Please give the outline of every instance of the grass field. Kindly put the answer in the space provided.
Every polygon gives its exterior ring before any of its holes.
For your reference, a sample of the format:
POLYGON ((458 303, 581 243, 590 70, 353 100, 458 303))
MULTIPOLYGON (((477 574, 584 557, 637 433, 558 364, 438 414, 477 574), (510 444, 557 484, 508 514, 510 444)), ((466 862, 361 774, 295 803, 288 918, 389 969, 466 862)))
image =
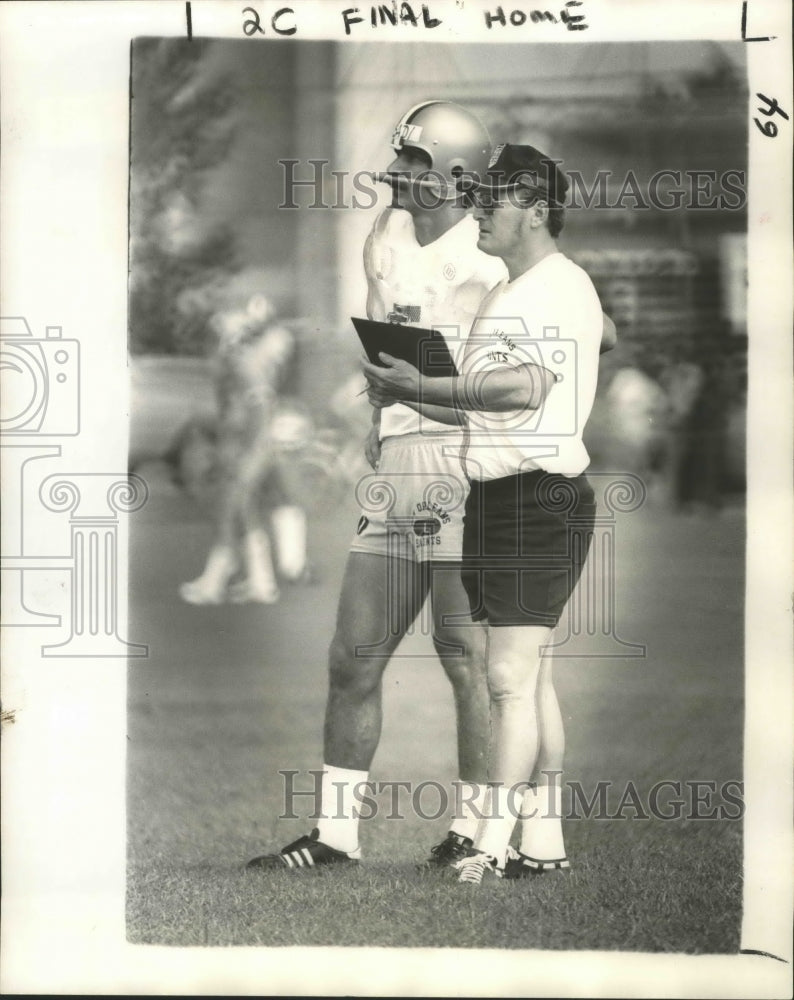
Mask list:
MULTIPOLYGON (((741 823, 735 820, 638 819, 630 807, 621 819, 571 819, 564 825, 572 872, 476 889, 417 872, 415 865, 446 832, 446 819, 388 819, 387 798, 375 818, 361 824, 365 860, 358 868, 299 874, 246 872, 246 858, 282 846, 312 827, 307 819, 277 819, 284 809, 280 768, 307 772, 322 762, 321 729, 326 686, 325 660, 344 555, 357 514, 347 501, 312 522, 312 548, 320 583, 287 589, 278 606, 195 608, 180 603, 175 588, 200 569, 210 530, 200 513, 171 490, 154 485, 152 500, 132 521, 130 636, 151 646, 149 660, 132 663, 129 673, 128 833, 128 937, 131 942, 172 945, 314 945, 590 949, 702 953, 736 953, 741 913, 741 823)), ((623 516, 618 524, 617 599, 620 636, 648 645, 643 660, 559 658, 555 676, 567 729, 566 780, 579 782, 590 797, 599 781, 610 781, 610 815, 629 781, 646 807, 649 790, 661 780, 728 782, 742 779, 742 579, 744 523, 738 507, 717 514, 676 517, 649 509, 623 516)), ((414 635, 386 672, 384 734, 371 774, 375 780, 439 781, 447 786, 455 778, 453 713, 448 685, 424 635, 414 635)), ((303 818, 310 815, 313 800, 304 797, 294 807, 303 818)), ((312 779, 301 773, 295 785, 308 790, 312 779)))

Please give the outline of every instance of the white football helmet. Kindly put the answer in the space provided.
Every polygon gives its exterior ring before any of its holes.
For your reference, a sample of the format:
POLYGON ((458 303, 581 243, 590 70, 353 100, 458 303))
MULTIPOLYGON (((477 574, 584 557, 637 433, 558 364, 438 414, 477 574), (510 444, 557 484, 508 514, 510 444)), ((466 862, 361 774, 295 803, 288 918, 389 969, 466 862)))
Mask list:
MULTIPOLYGON (((455 197, 457 178, 462 174, 475 175, 477 179, 484 176, 490 156, 491 140, 486 128, 472 112, 452 102, 441 100, 429 100, 416 105, 406 112, 394 128, 391 145, 398 154, 404 148, 417 149, 429 156, 431 173, 425 182, 446 189, 446 197, 455 197)), ((389 175, 379 175, 380 179, 387 180, 389 175)))

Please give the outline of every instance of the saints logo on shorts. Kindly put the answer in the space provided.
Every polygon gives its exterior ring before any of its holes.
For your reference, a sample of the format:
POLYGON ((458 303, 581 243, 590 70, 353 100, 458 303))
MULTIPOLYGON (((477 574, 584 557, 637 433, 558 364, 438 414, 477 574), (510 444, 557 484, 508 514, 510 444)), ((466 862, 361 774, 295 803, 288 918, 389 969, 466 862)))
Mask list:
POLYGON ((440 504, 430 501, 423 500, 416 503, 417 516, 413 519, 412 528, 414 536, 414 543, 417 549, 428 546, 441 544, 441 537, 442 525, 450 523, 450 512, 440 504))
POLYGON ((356 498, 360 505, 360 518, 356 535, 351 546, 352 551, 403 559, 419 563, 427 561, 460 561, 462 549, 463 514, 468 487, 460 462, 461 434, 454 432, 449 434, 416 434, 387 436, 382 442, 380 465, 376 473, 362 477, 356 488, 356 498))
POLYGON ((437 534, 441 529, 441 522, 435 518, 419 518, 414 521, 413 526, 413 531, 416 536, 421 537, 431 536, 437 534))

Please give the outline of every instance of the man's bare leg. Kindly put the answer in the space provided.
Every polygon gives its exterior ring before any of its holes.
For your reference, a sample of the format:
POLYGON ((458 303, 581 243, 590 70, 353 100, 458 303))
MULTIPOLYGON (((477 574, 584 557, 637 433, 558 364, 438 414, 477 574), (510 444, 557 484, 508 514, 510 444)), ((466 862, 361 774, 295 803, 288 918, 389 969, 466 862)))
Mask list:
POLYGON ((450 832, 472 842, 484 812, 488 775, 488 752, 490 737, 490 708, 486 672, 487 628, 471 619, 468 597, 462 583, 459 565, 438 563, 432 566, 431 591, 434 645, 452 687, 455 705, 457 730, 458 778, 450 832))
POLYGON ((541 741, 538 705, 536 695, 541 667, 541 647, 548 643, 551 631, 548 627, 501 626, 489 628, 488 679, 491 702, 491 740, 489 770, 491 793, 488 814, 479 827, 473 847, 480 852, 495 857, 500 868, 504 866, 507 847, 521 808, 523 792, 537 762, 541 741))
POLYGON ((524 856, 523 863, 531 872, 540 872, 549 869, 568 868, 562 828, 562 784, 561 779, 565 747, 565 736, 562 716, 552 678, 553 656, 549 653, 541 662, 537 693, 537 711, 539 726, 539 751, 530 786, 524 793, 520 826, 520 853, 524 856))
POLYGON ((352 551, 349 556, 343 580, 337 616, 337 625, 329 656, 329 689, 324 728, 324 771, 321 797, 323 818, 318 821, 319 840, 337 850, 352 852, 358 848, 358 820, 354 795, 355 785, 366 780, 380 738, 382 721, 382 676, 390 658, 418 614, 427 595, 428 577, 421 567, 408 560, 352 551))

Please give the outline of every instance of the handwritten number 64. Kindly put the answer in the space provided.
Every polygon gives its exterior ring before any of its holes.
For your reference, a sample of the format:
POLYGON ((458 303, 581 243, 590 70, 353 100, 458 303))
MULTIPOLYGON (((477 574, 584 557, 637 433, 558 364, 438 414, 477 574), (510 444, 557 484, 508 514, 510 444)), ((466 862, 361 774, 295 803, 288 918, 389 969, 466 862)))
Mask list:
MULTIPOLYGON (((770 99, 760 92, 755 95, 764 102, 767 107, 759 106, 757 110, 762 114, 770 118, 775 114, 779 114, 788 122, 789 116, 779 105, 777 99, 770 99)), ((778 132, 778 127, 776 123, 770 120, 763 123, 757 117, 753 119, 757 127, 765 136, 773 138, 777 136, 778 132)))

